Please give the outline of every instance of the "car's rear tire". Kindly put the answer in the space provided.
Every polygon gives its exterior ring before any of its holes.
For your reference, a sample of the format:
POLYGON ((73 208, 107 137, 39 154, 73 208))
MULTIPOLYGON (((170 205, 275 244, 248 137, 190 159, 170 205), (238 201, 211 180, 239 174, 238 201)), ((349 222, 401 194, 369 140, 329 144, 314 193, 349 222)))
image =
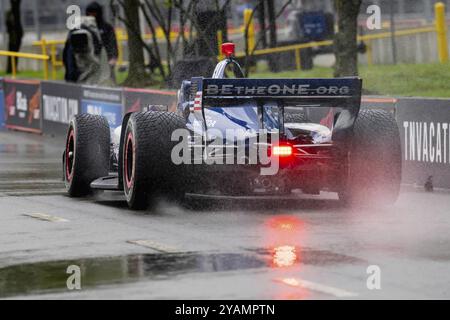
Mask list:
POLYGON ((109 175, 110 155, 110 131, 108 122, 104 117, 96 115, 84 114, 75 116, 70 122, 66 142, 66 147, 63 160, 64 178, 66 189, 70 197, 80 197, 88 195, 91 191, 90 185, 93 180, 109 175))
POLYGON ((184 119, 173 113, 149 111, 132 114, 127 124, 123 142, 123 158, 122 165, 124 192, 130 209, 137 210, 145 210, 151 204, 155 197, 161 195, 178 198, 183 195, 184 177, 184 171, 182 166, 178 166, 174 164, 171 158, 172 149, 179 142, 171 142, 171 136, 174 131, 185 127, 184 119))
POLYGON ((342 179, 342 185, 339 194, 340 199, 346 206, 351 207, 383 206, 394 204, 398 198, 401 184, 402 166, 402 161, 401 144, 399 130, 396 122, 394 118, 390 113, 380 110, 362 110, 359 115, 356 121, 353 135, 347 160, 347 168, 342 179))

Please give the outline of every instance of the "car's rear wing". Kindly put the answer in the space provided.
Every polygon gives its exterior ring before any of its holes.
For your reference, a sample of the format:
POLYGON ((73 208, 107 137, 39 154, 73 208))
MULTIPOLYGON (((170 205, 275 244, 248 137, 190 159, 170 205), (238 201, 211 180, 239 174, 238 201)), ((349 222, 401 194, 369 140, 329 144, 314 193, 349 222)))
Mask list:
POLYGON ((194 101, 191 107, 195 116, 202 124, 206 133, 207 129, 205 112, 205 108, 224 107, 242 107, 242 100, 249 99, 255 102, 255 106, 262 107, 271 100, 277 102, 280 117, 280 133, 285 134, 284 119, 285 107, 333 107, 343 108, 340 126, 347 129, 352 126, 360 110, 362 85, 362 79, 355 77, 348 78, 322 79, 249 79, 239 78, 235 79, 213 78, 193 78, 191 82, 191 93, 194 97, 194 101))
POLYGON ((203 99, 213 100, 234 99, 297 99, 302 100, 333 99, 346 99, 357 98, 361 97, 362 79, 356 78, 315 79, 202 79, 202 81, 194 81, 197 85, 197 92, 201 92, 203 99))

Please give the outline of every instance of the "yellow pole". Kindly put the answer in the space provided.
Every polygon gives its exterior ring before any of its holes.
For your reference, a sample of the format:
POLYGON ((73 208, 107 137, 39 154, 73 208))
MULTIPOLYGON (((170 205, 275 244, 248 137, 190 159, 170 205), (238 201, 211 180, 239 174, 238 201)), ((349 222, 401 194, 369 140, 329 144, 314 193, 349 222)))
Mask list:
POLYGON ((224 57, 222 53, 223 36, 223 34, 222 30, 219 30, 217 33, 218 50, 219 54, 219 61, 221 61, 225 58, 224 57))
POLYGON ((43 38, 38 42, 37 42, 41 47, 41 54, 44 55, 46 51, 46 46, 45 39, 43 38))
MULTIPOLYGON (((43 38, 41 41, 42 55, 47 55, 47 43, 45 39, 43 38)), ((44 70, 44 79, 47 80, 48 80, 48 60, 43 60, 44 70)))
POLYGON ((56 44, 52 44, 51 47, 51 56, 52 74, 52 79, 55 80, 56 80, 56 44))
POLYGON ((118 48, 118 58, 117 65, 122 66, 123 64, 123 42, 122 33, 120 29, 118 29, 116 33, 118 48))
POLYGON ((12 65, 12 78, 15 79, 16 79, 17 72, 16 57, 14 56, 11 57, 12 65))
POLYGON ((244 12, 244 38, 245 36, 245 30, 248 26, 248 38, 246 39, 248 47, 248 50, 250 53, 254 51, 255 47, 255 32, 254 23, 252 17, 252 9, 245 9, 244 12))
POLYGON ((300 49, 296 49, 295 51, 296 67, 299 72, 301 69, 301 60, 300 49))
POLYGON ((437 40, 439 59, 440 62, 443 63, 447 62, 449 57, 448 54, 447 31, 445 15, 445 6, 443 2, 439 2, 435 4, 435 12, 436 26, 437 40))

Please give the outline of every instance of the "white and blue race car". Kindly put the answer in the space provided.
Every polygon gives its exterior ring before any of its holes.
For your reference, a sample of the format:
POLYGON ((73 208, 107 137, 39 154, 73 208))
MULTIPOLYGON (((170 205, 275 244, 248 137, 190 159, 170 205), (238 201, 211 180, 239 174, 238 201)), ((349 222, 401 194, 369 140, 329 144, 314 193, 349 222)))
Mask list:
POLYGON ((121 127, 111 135, 107 120, 100 116, 85 114, 77 115, 70 122, 63 159, 64 180, 70 197, 86 196, 94 190, 123 191, 130 209, 146 209, 151 201, 161 195, 179 199, 187 195, 265 196, 270 195, 287 195, 299 190, 307 194, 318 194, 322 191, 336 192, 346 205, 375 204, 393 204, 398 197, 401 178, 401 149, 399 131, 395 120, 390 113, 379 110, 360 110, 362 81, 358 78, 320 79, 245 79, 239 65, 233 57, 234 44, 224 44, 223 51, 227 58, 218 64, 212 78, 194 78, 184 81, 178 95, 177 112, 151 111, 125 114, 121 127), (234 72, 235 78, 227 78, 229 69, 234 72))

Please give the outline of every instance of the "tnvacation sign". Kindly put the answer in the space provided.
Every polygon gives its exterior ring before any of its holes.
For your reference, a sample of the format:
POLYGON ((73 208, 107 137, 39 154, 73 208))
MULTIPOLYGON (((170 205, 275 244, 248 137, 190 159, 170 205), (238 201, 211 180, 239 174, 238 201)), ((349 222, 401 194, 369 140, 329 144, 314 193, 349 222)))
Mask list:
POLYGON ((403 157, 403 182, 407 184, 414 184, 423 185, 431 179, 435 187, 450 188, 450 100, 442 99, 432 99, 402 98, 398 100, 397 109, 397 120, 399 127, 402 141, 403 157))

